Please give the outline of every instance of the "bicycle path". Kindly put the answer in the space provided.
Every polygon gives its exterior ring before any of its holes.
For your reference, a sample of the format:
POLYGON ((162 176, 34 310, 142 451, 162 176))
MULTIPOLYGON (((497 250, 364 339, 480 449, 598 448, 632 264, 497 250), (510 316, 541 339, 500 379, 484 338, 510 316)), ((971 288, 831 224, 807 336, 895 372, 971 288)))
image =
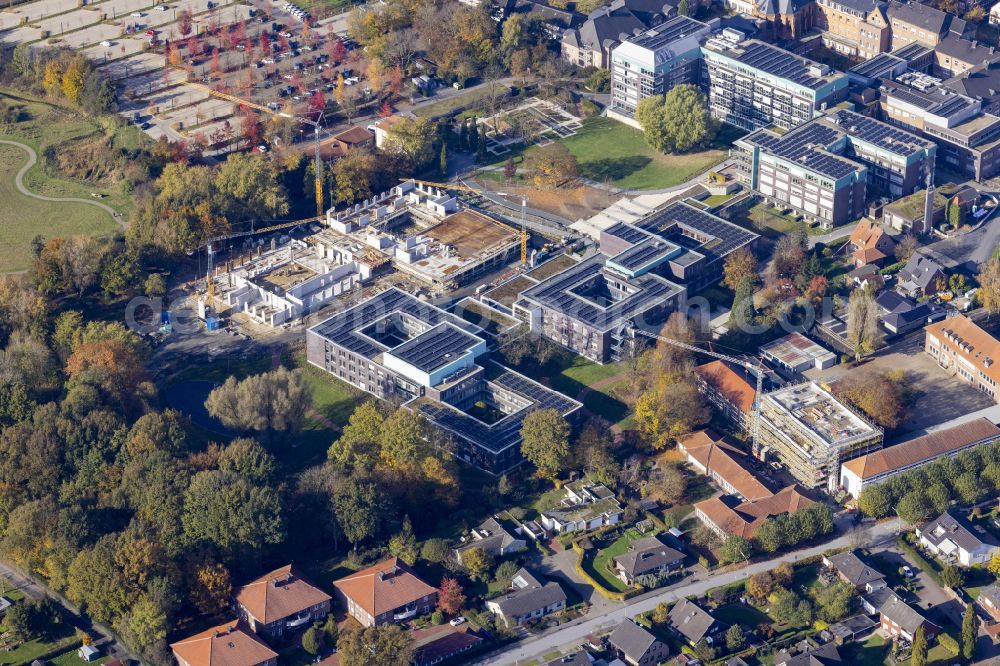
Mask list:
POLYGON ((17 147, 28 153, 28 160, 15 175, 15 187, 23 195, 43 201, 55 203, 80 203, 95 206, 107 212, 118 225, 124 228, 126 223, 118 216, 118 211, 103 203, 86 199, 73 197, 51 197, 31 192, 23 183, 24 176, 38 161, 37 153, 31 146, 12 140, 0 139, 0 145, 9 145, 17 147))

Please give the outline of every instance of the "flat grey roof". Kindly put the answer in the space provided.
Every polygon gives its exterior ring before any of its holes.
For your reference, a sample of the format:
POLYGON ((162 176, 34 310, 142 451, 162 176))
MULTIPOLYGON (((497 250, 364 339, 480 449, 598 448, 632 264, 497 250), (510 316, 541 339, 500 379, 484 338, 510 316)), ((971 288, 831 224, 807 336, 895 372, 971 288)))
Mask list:
POLYGON ((858 65, 848 70, 849 72, 865 78, 876 79, 886 75, 898 66, 907 62, 904 58, 888 53, 882 53, 877 56, 858 65))
POLYGON ((820 64, 803 57, 793 54, 778 47, 758 40, 751 40, 739 49, 730 52, 742 64, 790 81, 809 88, 813 90, 817 90, 839 76, 844 76, 837 71, 830 71, 825 75, 817 76, 810 73, 810 67, 821 67, 820 64))
POLYGON ((814 122, 809 122, 783 135, 779 135, 769 130, 758 130, 744 139, 749 143, 757 145, 767 152, 805 168, 837 180, 864 168, 861 164, 839 155, 829 152, 826 148, 842 137, 842 133, 827 125, 814 122))
POLYGON ((638 36, 627 40, 636 45, 651 50, 655 50, 663 46, 707 27, 705 23, 683 16, 677 16, 656 27, 650 29, 638 36))

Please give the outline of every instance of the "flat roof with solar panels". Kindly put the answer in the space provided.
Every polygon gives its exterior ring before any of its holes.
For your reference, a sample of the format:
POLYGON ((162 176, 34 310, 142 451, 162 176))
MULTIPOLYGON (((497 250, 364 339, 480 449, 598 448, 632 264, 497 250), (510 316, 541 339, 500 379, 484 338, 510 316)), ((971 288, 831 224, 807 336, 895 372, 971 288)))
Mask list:
POLYGON ((707 25, 694 19, 683 16, 677 16, 627 41, 633 44, 651 50, 656 50, 688 35, 708 29, 707 25))
POLYGON ((841 131, 855 140, 869 144, 883 151, 905 157, 930 150, 936 145, 932 142, 917 135, 889 124, 861 114, 842 109, 838 109, 819 119, 820 122, 833 123, 841 131))
POLYGON ((597 254, 557 274, 521 293, 521 299, 578 320, 595 330, 606 331, 616 329, 626 322, 664 304, 682 293, 685 288, 655 274, 647 273, 633 276, 621 275, 615 271, 610 276, 606 271, 607 256, 597 254))
POLYGON ((496 413, 494 420, 485 420, 452 405, 420 396, 403 405, 424 416, 438 427, 494 453, 520 445, 521 439, 521 429, 525 417, 532 412, 541 409, 552 409, 564 416, 569 416, 581 408, 581 403, 500 365, 491 364, 487 369, 494 376, 486 384, 485 402, 497 402, 490 397, 503 392, 503 403, 509 412, 496 413))
POLYGON ((888 53, 881 53, 873 58, 863 62, 856 66, 849 69, 847 73, 868 81, 874 81, 882 77, 891 77, 906 70, 907 60, 899 56, 888 53))
POLYGON ((971 107, 978 106, 978 102, 948 89, 939 86, 940 80, 924 76, 892 81, 883 78, 879 83, 883 95, 922 110, 928 114, 943 117, 957 116, 969 111, 971 107))
POLYGON ((815 91, 819 90, 836 79, 844 77, 842 73, 832 70, 827 66, 789 52, 771 44, 756 39, 723 47, 719 41, 711 41, 705 44, 707 49, 724 54, 742 65, 774 76, 815 91))
POLYGON ((758 235, 728 221, 699 209, 683 201, 675 201, 630 224, 620 223, 609 228, 604 232, 636 244, 650 234, 685 248, 690 252, 702 255, 709 264, 722 259, 735 250, 751 243, 757 239, 758 235))
POLYGON ((802 168, 828 177, 836 181, 844 177, 865 169, 865 167, 843 156, 831 152, 826 148, 842 138, 842 134, 830 127, 821 124, 810 122, 783 135, 779 135, 769 130, 760 130, 743 139, 748 143, 759 146, 766 153, 795 164, 802 168))

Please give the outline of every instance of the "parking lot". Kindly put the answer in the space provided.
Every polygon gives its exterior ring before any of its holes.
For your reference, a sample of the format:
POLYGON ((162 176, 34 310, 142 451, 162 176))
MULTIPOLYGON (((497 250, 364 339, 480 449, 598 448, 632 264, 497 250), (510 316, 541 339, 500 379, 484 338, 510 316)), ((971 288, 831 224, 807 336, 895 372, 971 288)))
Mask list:
POLYGON ((809 370, 804 373, 809 379, 828 383, 832 383, 856 373, 866 374, 875 371, 905 370, 913 392, 912 404, 919 407, 912 410, 898 434, 925 429, 952 419, 960 412, 966 413, 992 406, 994 402, 989 396, 954 378, 938 366, 934 360, 924 352, 924 336, 922 330, 905 335, 858 366, 837 365, 825 370, 809 370), (958 411, 955 405, 962 405, 958 411))

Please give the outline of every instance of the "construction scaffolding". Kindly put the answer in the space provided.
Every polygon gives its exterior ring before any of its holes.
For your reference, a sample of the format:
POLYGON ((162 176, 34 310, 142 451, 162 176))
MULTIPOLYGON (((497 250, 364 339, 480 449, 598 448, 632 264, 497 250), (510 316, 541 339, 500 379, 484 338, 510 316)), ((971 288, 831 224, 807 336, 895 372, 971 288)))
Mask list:
POLYGON ((764 395, 760 402, 760 413, 754 448, 758 457, 765 460, 769 454, 776 456, 794 477, 806 488, 816 488, 825 485, 832 493, 838 484, 840 466, 844 461, 882 449, 883 431, 833 396, 830 392, 811 381, 784 387, 764 395))

